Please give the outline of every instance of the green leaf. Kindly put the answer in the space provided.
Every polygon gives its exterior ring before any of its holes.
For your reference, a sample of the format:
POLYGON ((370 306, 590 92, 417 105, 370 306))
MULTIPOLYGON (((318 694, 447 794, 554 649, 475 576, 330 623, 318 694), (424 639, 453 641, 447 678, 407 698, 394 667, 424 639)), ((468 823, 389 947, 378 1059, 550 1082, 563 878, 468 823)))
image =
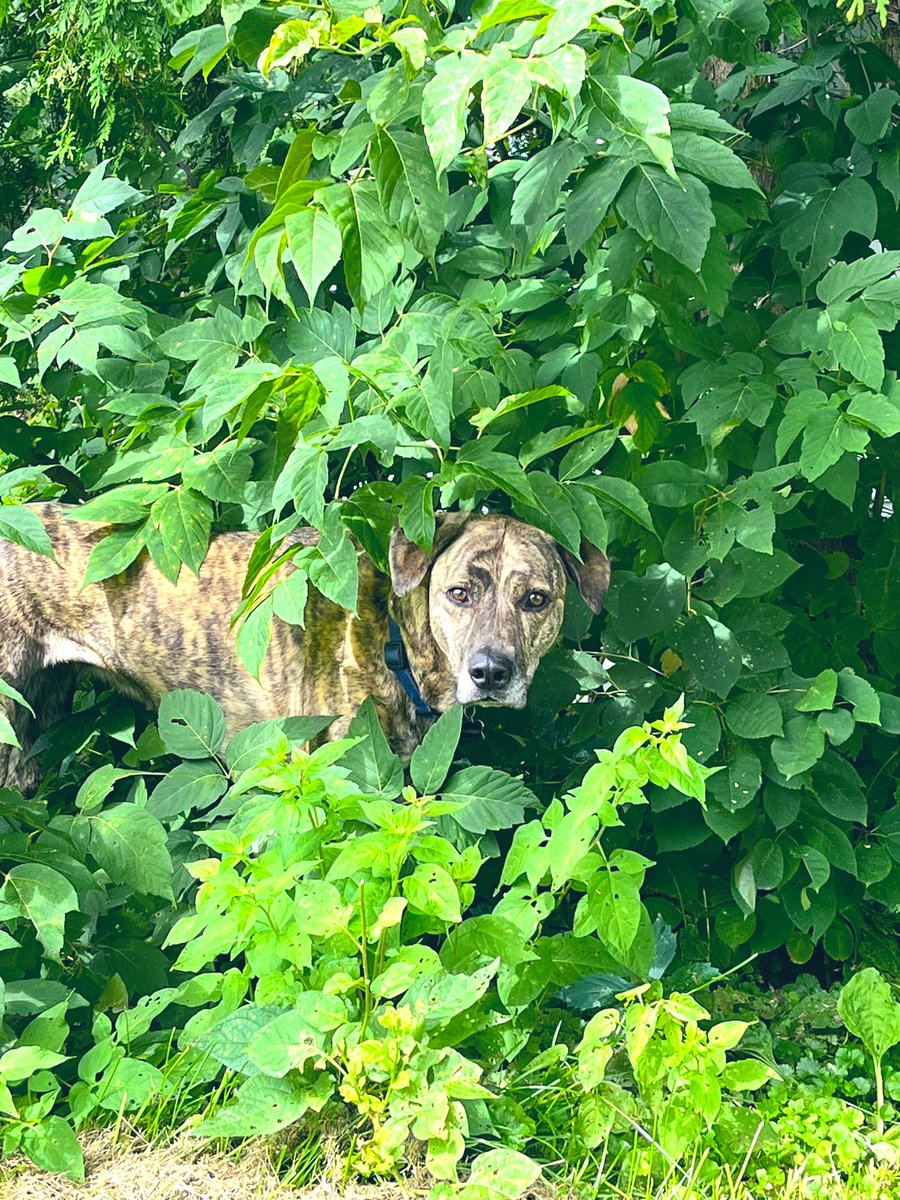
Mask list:
POLYGON ((185 759, 204 759, 214 757, 225 739, 225 719, 220 705, 211 697, 189 689, 177 689, 165 694, 160 702, 158 722, 159 732, 167 750, 185 759))
POLYGON ((312 1087, 299 1088, 294 1080, 261 1076, 248 1079, 238 1087, 233 1100, 225 1108, 220 1108, 194 1129, 196 1134, 210 1138, 242 1138, 271 1135, 295 1123, 311 1109, 318 1111, 327 1100, 334 1086, 331 1076, 321 1071, 312 1087))
POLYGON ((320 937, 328 937, 346 930, 349 922, 353 915, 353 905, 343 904, 338 890, 334 885, 321 880, 303 880, 297 887, 295 894, 296 911, 300 919, 303 930, 311 936, 320 937))
POLYGON ((849 371, 852 376, 876 391, 880 388, 884 375, 884 348, 880 334, 874 321, 863 313, 855 313, 850 315, 846 321, 834 320, 829 343, 839 366, 849 371))
POLYGON ((737 736, 749 739, 779 737, 783 736, 783 717, 781 708, 774 696, 763 693, 752 694, 748 693, 738 697, 727 706, 725 716, 728 727, 737 736))
POLYGON ((627 480, 606 474, 597 476, 588 476, 576 481, 580 486, 596 495, 605 506, 609 505, 621 512, 652 533, 656 533, 648 505, 635 485, 627 480))
POLYGON ((548 218, 559 206, 561 191, 565 181, 571 173, 584 159, 584 151, 580 145, 570 140, 565 140, 548 145, 528 159, 516 174, 516 185, 510 210, 510 220, 513 226, 522 227, 525 236, 529 242, 535 238, 548 218))
POLYGON ((356 612, 358 593, 358 555, 340 518, 338 505, 332 504, 327 508, 316 555, 309 560, 308 571, 310 580, 320 592, 338 606, 350 612, 356 612))
POLYGON ((383 212, 374 181, 362 181, 352 183, 336 183, 319 189, 316 201, 325 208, 340 231, 342 242, 342 257, 347 288, 357 308, 361 309, 393 279, 402 255, 403 244, 397 231, 387 221, 383 212))
POLYGON ((271 641, 271 626, 274 609, 274 596, 266 596, 246 614, 239 625, 235 642, 235 650, 237 657, 254 679, 259 680, 261 669, 271 641))
POLYGON ((589 115, 589 134, 596 138, 601 132, 606 134, 607 152, 620 157, 641 161, 644 147, 674 180, 673 153, 668 119, 669 103, 664 93, 652 83, 624 74, 615 74, 592 77, 589 85, 590 93, 599 113, 603 119, 595 129, 589 115))
POLYGON ((881 721, 881 704, 877 692, 868 681, 855 674, 851 668, 844 668, 838 675, 837 686, 839 694, 849 701, 853 707, 853 716, 855 721, 879 725, 881 721))
POLYGON ((614 627, 616 634, 629 643, 645 637, 652 637, 672 627, 683 611, 686 600, 686 579, 667 563, 652 565, 644 577, 637 577, 624 572, 613 576, 613 585, 606 601, 607 606, 614 615, 614 627))
POLYGON ((173 900, 172 882, 173 866, 168 849, 166 832, 158 819, 146 808, 127 803, 113 806, 98 813, 78 817, 73 824, 73 833, 86 837, 88 851, 114 884, 124 885, 143 895, 153 895, 173 900))
POLYGON ((756 1090, 765 1085, 768 1081, 777 1077, 776 1072, 763 1062, 753 1059, 744 1059, 727 1063, 720 1074, 720 1080, 722 1085, 734 1091, 749 1091, 756 1090))
POLYGON ((67 511, 66 515, 69 520, 88 521, 116 524, 129 524, 145 521, 152 504, 168 492, 168 484, 133 484, 117 487, 78 506, 67 511))
POLYGON ((736 682, 741 672, 741 649, 733 633, 720 622, 705 616, 696 616, 689 619, 679 632, 676 641, 676 647, 700 685, 724 699, 736 682))
POLYGON ((106 763, 91 773, 79 788, 75 800, 75 807, 81 811, 89 811, 101 806, 103 802, 110 793, 118 779, 140 777, 140 772, 117 768, 111 763, 106 763))
POLYGON ((345 1022, 347 1018, 346 1006, 340 997, 311 991, 300 994, 293 1010, 276 1017, 254 1033, 247 1044, 247 1055, 251 1062, 267 1075, 281 1078, 290 1070, 302 1070, 308 1061, 319 1056, 328 1044, 324 1035, 345 1022))
POLYGON ((482 432, 494 421, 511 413, 549 399, 573 399, 572 394, 568 389, 560 386, 549 386, 543 388, 535 389, 505 397, 496 407, 479 409, 470 419, 470 423, 482 432))
POLYGON ((537 798, 520 780, 492 767, 475 765, 454 773, 441 790, 441 798, 461 807, 452 814, 452 820, 462 828, 473 834, 481 835, 490 830, 513 828, 523 821, 526 807, 538 807, 537 798))
POLYGON ((539 0, 499 0, 488 8, 478 27, 478 36, 501 24, 513 23, 550 14, 553 10, 551 6, 539 0))
POLYGON ((864 448, 869 436, 861 430, 853 430, 840 410, 835 405, 827 408, 820 408, 811 413, 805 427, 799 464, 801 473, 810 481, 818 480, 827 469, 839 461, 847 450, 858 452, 864 448), (861 442, 857 437, 862 434, 861 442))
POLYGON ((815 678, 807 689, 794 705, 797 710, 803 712, 810 712, 833 708, 836 693, 838 680, 837 672, 830 668, 826 668, 815 678))
POLYGON ((828 306, 848 299, 865 288, 891 275, 900 268, 900 251, 877 253, 848 262, 837 262, 828 270, 816 286, 816 296, 828 306))
POLYGON ((59 960, 64 938, 64 926, 66 913, 78 910, 78 901, 73 887, 63 875, 50 867, 39 863, 25 863, 14 866, 7 875, 2 898, 33 924, 38 938, 49 957, 59 960))
POLYGON ((170 551, 197 576, 207 552, 211 532, 212 510, 208 500, 186 486, 172 489, 154 503, 150 511, 150 521, 159 534, 166 549, 170 551))
POLYGON ((452 923, 457 923, 461 920, 460 901, 457 886, 448 872, 438 864, 418 864, 411 875, 405 877, 402 882, 403 893, 409 902, 411 910, 452 923))
POLYGON ((277 480, 273 492, 273 503, 277 511, 281 511, 289 496, 293 499, 295 509, 301 518, 320 530, 325 521, 325 493, 328 483, 328 454, 322 447, 301 442, 294 447, 277 480))
POLYGON ((0 384, 4 384, 9 386, 18 388, 21 384, 18 368, 15 360, 7 356, 0 356, 0 384))
POLYGON ((717 141, 688 130, 675 130, 672 135, 672 146, 677 167, 689 171, 724 187, 748 190, 762 194, 745 163, 728 147, 717 141))
POLYGON ((790 779, 807 771, 820 759, 825 749, 824 734, 817 724, 809 718, 797 716, 789 719, 785 724, 783 738, 774 740, 771 745, 771 751, 774 762, 786 779, 790 779))
POLYGON ((218 763, 212 759, 187 761, 178 765, 156 786, 147 803, 147 811, 162 822, 194 811, 202 811, 208 808, 226 792, 228 784, 227 779, 218 763))
POLYGON ((588 907, 599 937, 619 961, 625 960, 637 936, 642 912, 639 881, 632 875, 623 871, 601 870, 589 880, 587 894, 588 907))
POLYGON ((294 569, 276 586, 272 597, 274 614, 287 623, 303 627, 305 623, 305 612, 308 599, 308 581, 306 576, 300 569, 294 569))
POLYGON ((432 259, 444 229, 447 188, 438 184, 434 166, 423 138, 411 132, 378 128, 373 139, 370 161, 386 217, 421 254, 432 259))
POLYGON ((115 530, 96 543, 91 551, 85 571, 84 585, 95 583, 122 573, 134 562, 145 547, 145 529, 143 525, 135 529, 127 529, 115 530))
POLYGON ((482 87, 483 136, 485 145, 491 145, 500 139, 512 126, 528 101, 534 86, 528 62, 519 58, 513 58, 505 47, 495 44, 491 49, 484 71, 482 87))
POLYGON ((855 722, 851 714, 846 709, 839 709, 832 712, 821 712, 817 719, 817 723, 827 735, 831 744, 837 746, 843 744, 852 734, 855 728, 855 722))
POLYGON ((480 1154, 474 1159, 468 1179, 461 1189, 461 1200, 517 1200, 528 1191, 541 1174, 541 1168, 534 1160, 519 1152, 508 1149, 497 1149, 480 1154))
POLYGON ((403 768, 399 758, 391 751, 380 722, 374 702, 369 696, 349 725, 347 736, 364 739, 344 754, 342 762, 352 773, 354 780, 366 794, 392 799, 399 795, 403 786, 403 768))
POLYGON ((583 173, 567 198, 565 213, 565 232, 570 254, 574 255, 590 239, 600 226, 634 165, 626 159, 606 157, 583 173))
POLYGON ((0 536, 38 554, 54 560, 54 551, 48 535, 36 511, 27 507, 0 504, 0 536))
POLYGON ((291 259, 312 306, 320 286, 340 260, 342 243, 340 231, 332 218, 326 210, 317 206, 311 206, 285 216, 285 227, 291 259))
POLYGON ((39 1124, 28 1126, 23 1131, 22 1150, 35 1165, 43 1170, 64 1175, 78 1183, 83 1183, 85 1176, 83 1155, 75 1133, 70 1124, 60 1116, 51 1115, 43 1118, 39 1124))
POLYGON ((775 202, 772 214, 781 218, 778 228, 781 243, 795 264, 800 265, 805 256, 806 264, 800 270, 805 281, 816 279, 840 250, 848 232, 856 232, 870 240, 874 237, 877 215, 875 196, 870 185, 864 179, 852 177, 843 180, 834 187, 821 178, 808 181, 808 190, 786 190, 775 202))
POLYGON ((637 172, 625 185, 615 203, 620 217, 646 240, 651 242, 693 271, 700 270, 714 221, 708 188, 691 174, 682 174, 676 182, 660 168, 641 164, 637 172))
POLYGON ((466 118, 474 86, 482 79, 486 64, 484 57, 471 51, 464 50, 458 54, 447 54, 438 59, 434 75, 424 88, 421 114, 424 131, 438 175, 447 169, 461 148, 465 134, 466 118))
POLYGON ((183 481, 186 487, 214 501, 239 504, 243 501, 247 484, 251 474, 253 462, 246 443, 242 446, 232 443, 226 443, 209 452, 195 456, 185 467, 182 472, 183 481))
POLYGON ((861 142, 868 145, 880 141, 884 136, 891 123, 892 110, 900 99, 897 93, 888 88, 882 87, 870 93, 862 103, 845 112, 844 120, 851 133, 861 142))
POLYGON ((876 968, 868 967, 856 973, 842 989, 838 998, 837 1011, 850 1032, 862 1040, 866 1048, 876 1061, 880 1061, 889 1050, 900 1041, 900 1006, 894 998, 890 986, 876 968))
POLYGON ((879 394, 862 394, 854 397, 846 410, 848 415, 885 438, 895 437, 900 431, 900 405, 887 397, 879 394))
POLYGON ((410 773, 413 784, 421 795, 433 795, 441 788, 451 767, 458 743, 462 727, 463 709, 462 705, 454 705, 437 720, 427 731, 420 745, 414 750, 410 764, 410 773))

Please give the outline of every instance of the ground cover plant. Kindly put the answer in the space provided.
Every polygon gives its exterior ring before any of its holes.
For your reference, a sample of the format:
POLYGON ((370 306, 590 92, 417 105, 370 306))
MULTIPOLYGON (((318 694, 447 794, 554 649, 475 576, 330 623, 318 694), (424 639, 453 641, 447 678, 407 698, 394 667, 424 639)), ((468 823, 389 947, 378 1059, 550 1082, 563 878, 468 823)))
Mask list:
POLYGON ((585 536, 615 565, 606 611, 598 619, 572 594, 560 646, 542 662, 527 710, 482 712, 483 738, 460 737, 460 712, 443 717, 404 774, 365 707, 346 742, 307 755, 300 747, 322 724, 297 719, 225 740, 215 702, 179 692, 154 716, 89 684, 42 747, 47 776, 36 798, 0 793, 0 972, 5 1000, 0 1086, 5 1151, 78 1176, 82 1156, 73 1130, 138 1114, 159 1129, 190 1123, 218 1139, 343 1117, 348 1170, 396 1173, 412 1138, 438 1190, 518 1195, 544 1170, 589 1192, 733 1172, 775 1188, 798 1166, 822 1179, 894 1162, 900 861, 897 536, 900 138, 895 14, 818 3, 501 0, 473 5, 203 3, 32 6, 12 0, 0 24, 0 126, 8 159, 0 288, 0 536, 49 551, 28 499, 60 498, 111 524, 87 570, 99 582, 148 553, 169 579, 199 568, 213 531, 245 527, 260 535, 235 627, 237 654, 257 668, 274 619, 301 624, 309 587, 352 609, 357 595, 353 538, 383 567, 391 524, 429 546, 438 508, 493 508, 539 525, 575 554, 585 536), (287 582, 271 585, 284 535, 301 523, 321 531, 287 582))

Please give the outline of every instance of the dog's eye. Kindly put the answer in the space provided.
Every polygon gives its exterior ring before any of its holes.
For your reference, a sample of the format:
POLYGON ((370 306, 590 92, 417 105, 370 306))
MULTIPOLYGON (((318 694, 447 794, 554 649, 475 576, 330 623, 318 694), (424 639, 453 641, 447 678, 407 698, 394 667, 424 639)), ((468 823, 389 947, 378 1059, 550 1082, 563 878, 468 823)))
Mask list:
POLYGON ((546 607, 549 602, 549 597, 544 593, 537 590, 532 590, 526 597, 524 603, 525 608, 532 611, 537 611, 546 607))
POLYGON ((449 589, 447 594, 453 603, 460 605, 468 604, 470 597, 468 589, 464 587, 458 586, 449 589))

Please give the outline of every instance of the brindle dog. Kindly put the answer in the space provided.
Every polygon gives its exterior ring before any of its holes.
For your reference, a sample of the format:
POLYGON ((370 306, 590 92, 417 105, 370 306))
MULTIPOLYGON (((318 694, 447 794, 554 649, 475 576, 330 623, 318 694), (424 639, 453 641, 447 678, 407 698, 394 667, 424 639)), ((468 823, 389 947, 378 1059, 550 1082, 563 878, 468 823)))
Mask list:
MULTIPOLYGON (((538 661, 556 639, 562 622, 567 577, 573 579, 590 608, 599 612, 611 573, 607 558, 586 542, 579 560, 540 530, 504 516, 441 516, 430 555, 396 529, 392 534, 388 580, 361 551, 358 613, 347 613, 311 588, 304 630, 276 619, 259 682, 236 660, 229 620, 238 605, 255 534, 230 532, 214 538, 198 578, 183 570, 176 586, 165 579, 145 553, 122 575, 82 588, 88 556, 109 527, 70 519, 65 505, 35 505, 53 543, 57 563, 6 541, 0 541, 0 676, 25 696, 37 716, 0 697, 22 743, 22 751, 0 745, 0 786, 34 787, 40 772, 27 751, 37 735, 67 710, 78 670, 86 669, 151 707, 169 690, 188 687, 213 695, 224 709, 229 736, 252 722, 291 715, 335 715, 329 736, 341 737, 364 698, 372 695, 391 746, 407 758, 429 727, 384 659, 390 615, 400 628, 414 679, 426 704, 441 712, 455 703, 492 703, 521 709, 538 661)), ((315 544, 315 530, 303 530, 291 536, 304 544, 315 544)))

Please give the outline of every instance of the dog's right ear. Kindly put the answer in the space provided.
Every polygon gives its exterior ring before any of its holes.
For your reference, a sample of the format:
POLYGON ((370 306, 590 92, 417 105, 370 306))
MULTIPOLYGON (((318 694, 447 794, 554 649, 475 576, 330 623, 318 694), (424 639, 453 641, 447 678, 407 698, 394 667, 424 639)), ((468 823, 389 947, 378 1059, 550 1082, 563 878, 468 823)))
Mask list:
POLYGON ((395 525, 392 531, 389 552, 389 560, 392 588, 397 595, 405 596, 422 584, 434 560, 462 531, 471 514, 467 512, 454 512, 437 515, 435 534, 431 551, 426 552, 407 536, 399 524, 395 525))

